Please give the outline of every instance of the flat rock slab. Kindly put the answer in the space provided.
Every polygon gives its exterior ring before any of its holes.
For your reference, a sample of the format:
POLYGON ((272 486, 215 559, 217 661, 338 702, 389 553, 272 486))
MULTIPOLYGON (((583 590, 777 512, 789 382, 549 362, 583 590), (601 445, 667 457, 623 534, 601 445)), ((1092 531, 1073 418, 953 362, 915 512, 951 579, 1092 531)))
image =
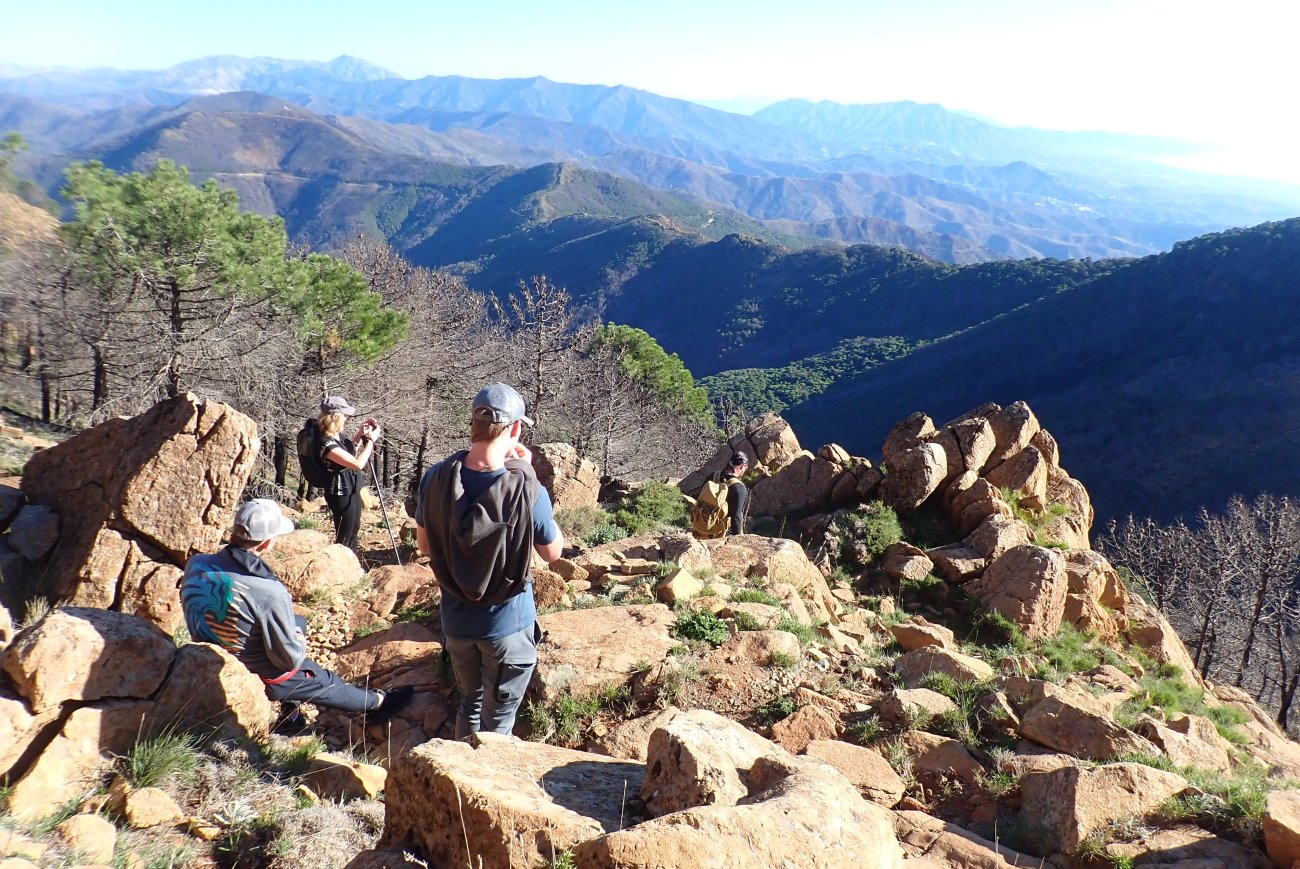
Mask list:
POLYGON ((634 666, 644 662, 656 663, 666 659, 670 649, 682 642, 671 634, 676 618, 666 606, 656 604, 597 608, 553 613, 541 616, 538 621, 545 635, 538 649, 538 663, 532 686, 539 691, 541 701, 546 702, 565 692, 580 694, 610 684, 621 686, 629 682, 634 666))
POLYGON ((490 867, 550 865, 551 858, 585 841, 619 830, 625 819, 625 799, 639 794, 645 769, 639 764, 493 734, 476 734, 469 743, 434 739, 416 748, 393 765, 387 781, 385 830, 378 848, 414 845, 435 859, 431 866, 459 867, 480 865, 490 867))

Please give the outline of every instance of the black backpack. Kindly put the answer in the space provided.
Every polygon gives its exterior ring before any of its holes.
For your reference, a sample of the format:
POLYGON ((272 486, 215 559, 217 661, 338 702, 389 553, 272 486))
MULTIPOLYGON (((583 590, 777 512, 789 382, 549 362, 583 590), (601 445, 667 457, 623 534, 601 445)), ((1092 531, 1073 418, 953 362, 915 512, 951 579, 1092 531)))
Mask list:
POLYGON ((324 461, 321 454, 323 442, 319 428, 315 419, 309 417, 297 436, 297 451, 302 477, 311 485, 328 491, 334 479, 343 468, 331 462, 324 461))

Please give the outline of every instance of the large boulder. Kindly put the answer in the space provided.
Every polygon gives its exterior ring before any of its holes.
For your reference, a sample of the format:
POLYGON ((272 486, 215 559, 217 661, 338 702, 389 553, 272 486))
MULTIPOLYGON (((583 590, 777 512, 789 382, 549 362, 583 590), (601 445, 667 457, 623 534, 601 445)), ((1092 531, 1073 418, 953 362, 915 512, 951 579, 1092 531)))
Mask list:
POLYGON ((32 711, 37 714, 70 700, 91 701, 103 698, 146 698, 154 694, 167 675, 176 651, 174 642, 151 623, 123 613, 81 608, 65 608, 52 611, 33 627, 22 632, 4 652, 1 665, 19 693, 29 701, 32 711))
POLYGON ((1202 680, 1199 671, 1186 647, 1172 626, 1159 610, 1139 597, 1131 596, 1117 616, 1121 633, 1132 643, 1142 649, 1158 662, 1176 665, 1185 678, 1198 682, 1202 680))
POLYGON ((655 817, 702 805, 734 805, 749 794, 749 772, 760 757, 771 756, 793 760, 781 747, 743 727, 739 723, 707 710, 692 710, 678 713, 651 733, 646 752, 646 775, 643 781, 641 795, 651 816, 655 817))
POLYGON ((261 679, 223 649, 206 644, 190 643, 178 650, 171 670, 155 698, 154 727, 183 731, 198 730, 232 738, 263 736, 269 731, 275 712, 261 679))
POLYGON ((58 539, 60 528, 60 517, 52 508, 38 504, 27 504, 20 509, 10 527, 8 540, 13 549, 29 561, 36 561, 46 556, 54 546, 58 539))
POLYGON ((989 422, 994 434, 996 443, 984 467, 985 472, 992 470, 1012 456, 1024 450, 1040 430, 1041 426, 1026 402, 1018 401, 1001 409, 992 404, 989 410, 982 414, 989 422))
POLYGON ((895 806, 905 793, 906 784, 877 750, 838 740, 813 740, 805 747, 803 754, 833 767, 848 778, 868 800, 887 807, 895 806))
POLYGON ((888 472, 879 487, 880 499, 899 513, 905 514, 915 511, 937 491, 947 474, 947 458, 941 444, 928 442, 903 451, 888 462, 888 472))
POLYGON ((536 446, 533 451, 533 463, 539 482, 549 492, 555 510, 564 510, 597 506, 599 501, 600 483, 600 471, 593 462, 580 456, 572 445, 565 443, 547 443, 536 446))
POLYGON ((398 622, 388 629, 364 637, 338 652, 335 658, 335 668, 342 678, 359 683, 367 683, 372 687, 385 690, 407 685, 426 691, 442 687, 438 661, 444 646, 432 630, 415 622, 398 622))
POLYGON ((8 801, 12 814, 22 820, 32 820, 51 814, 71 799, 78 798, 96 789, 101 783, 101 773, 111 761, 109 755, 126 753, 147 730, 147 724, 154 707, 153 702, 138 700, 109 700, 74 710, 56 736, 34 760, 23 776, 12 785, 8 801))
POLYGON ((596 753, 617 758, 642 762, 646 762, 648 745, 652 734, 673 719, 681 711, 675 706, 670 705, 665 708, 634 718, 619 723, 609 730, 590 741, 589 748, 596 753))
POLYGON ((929 865, 946 869, 1012 869, 1016 867, 1036 867, 1050 865, 1039 859, 1022 854, 999 843, 986 840, 956 825, 915 810, 897 811, 894 816, 895 831, 906 853, 913 857, 926 859, 929 865))
POLYGON ((384 832, 378 848, 415 845, 426 855, 435 856, 437 866, 476 866, 493 867, 549 865, 554 856, 619 827, 626 807, 625 796, 639 793, 644 769, 638 764, 489 733, 474 734, 468 742, 430 740, 394 762, 386 783, 384 832))
POLYGON ((1031 446, 1012 456, 987 473, 986 480, 1000 490, 1007 490, 1018 495, 1025 500, 1026 505, 1038 509, 1044 509, 1047 500, 1048 464, 1039 451, 1031 446))
POLYGON ((951 649, 929 644, 896 658, 895 668, 901 680, 910 688, 918 687, 928 674, 937 673, 948 676, 960 683, 978 683, 993 677, 993 668, 984 661, 951 649))
POLYGON ((1109 760, 1130 755, 1158 755, 1158 750, 1151 742, 1113 722, 1097 708, 1088 708, 1059 695, 1047 697, 1026 710, 1021 721, 1020 735, 1039 744, 1080 758, 1094 760, 1109 760))
POLYGON ((788 584, 794 587, 809 606, 818 621, 838 622, 838 604, 831 592, 824 576, 811 562, 802 548, 795 541, 752 535, 737 535, 709 544, 713 569, 718 576, 725 578, 733 573, 755 584, 768 588, 778 584, 788 584))
POLYGON ((558 612, 541 616, 538 621, 543 632, 533 684, 543 702, 549 701, 563 693, 579 694, 607 685, 623 686, 629 682, 634 665, 647 661, 653 664, 664 660, 671 649, 680 642, 672 633, 676 620, 671 610, 661 604, 620 606, 558 612))
POLYGON ((356 554, 348 547, 342 544, 330 544, 318 551, 277 556, 274 549, 267 561, 295 601, 303 602, 318 596, 330 597, 356 587, 363 577, 363 571, 356 554))
POLYGON ((100 606, 141 613, 170 630, 179 620, 179 595, 174 583, 187 557, 194 552, 215 550, 229 525, 259 451, 255 423, 228 406, 187 394, 162 402, 135 418, 109 420, 32 456, 25 468, 21 486, 29 501, 52 508, 61 518, 60 542, 49 558, 47 575, 55 594, 73 605, 100 606))
POLYGON ((990 563, 980 578, 968 584, 965 589, 992 610, 999 613, 1018 626, 1030 641, 1053 636, 1059 630, 1064 613, 1068 585, 1064 558, 1059 551, 1032 545, 1023 545, 1012 548, 990 563))
POLYGON ((1278 790, 1268 794, 1263 821, 1263 830, 1265 845, 1269 857, 1277 867, 1292 867, 1300 858, 1300 792, 1289 790, 1278 790))
MULTIPOLYGON (((753 486, 748 507, 750 515, 779 517, 794 513, 823 508, 831 504, 834 491, 841 478, 850 474, 841 464, 804 452, 770 477, 760 478, 753 486)), ((856 494, 856 482, 853 489, 856 494)))
POLYGON ((1022 819, 1049 835, 1053 849, 1074 852, 1092 832, 1112 821, 1131 816, 1141 816, 1167 799, 1186 790, 1187 782, 1180 776, 1135 763, 1120 763, 1091 769, 1069 766, 1051 772, 1029 773, 1021 778, 1022 819))
POLYGON ((748 780, 749 795, 739 804, 718 803, 679 810, 584 843, 574 849, 575 864, 593 869, 745 869, 758 866, 803 869, 903 869, 902 855, 886 810, 863 799, 852 783, 832 767, 810 760, 762 756, 755 761, 748 780))

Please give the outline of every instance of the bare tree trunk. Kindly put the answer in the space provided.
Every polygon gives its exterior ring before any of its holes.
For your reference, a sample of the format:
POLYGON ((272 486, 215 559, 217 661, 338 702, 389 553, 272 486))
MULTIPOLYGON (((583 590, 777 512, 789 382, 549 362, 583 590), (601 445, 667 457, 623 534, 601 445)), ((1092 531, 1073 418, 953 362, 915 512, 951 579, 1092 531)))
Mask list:
POLYGON ((100 345, 97 343, 92 346, 93 370, 93 380, 91 410, 96 412, 108 399, 108 374, 103 351, 100 345))
POLYGON ((288 459, 288 437, 284 434, 277 434, 274 439, 273 458, 274 476, 276 486, 284 487, 286 482, 288 459))

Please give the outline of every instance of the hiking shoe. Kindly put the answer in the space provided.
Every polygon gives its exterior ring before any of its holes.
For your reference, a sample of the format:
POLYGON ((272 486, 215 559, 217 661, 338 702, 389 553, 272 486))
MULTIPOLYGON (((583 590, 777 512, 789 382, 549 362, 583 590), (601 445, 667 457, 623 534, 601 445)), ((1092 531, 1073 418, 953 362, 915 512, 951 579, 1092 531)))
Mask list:
POLYGON ((415 693, 413 686, 402 686, 391 691, 385 692, 384 699, 379 707, 366 713, 368 722, 381 724, 386 723, 411 703, 415 693))

